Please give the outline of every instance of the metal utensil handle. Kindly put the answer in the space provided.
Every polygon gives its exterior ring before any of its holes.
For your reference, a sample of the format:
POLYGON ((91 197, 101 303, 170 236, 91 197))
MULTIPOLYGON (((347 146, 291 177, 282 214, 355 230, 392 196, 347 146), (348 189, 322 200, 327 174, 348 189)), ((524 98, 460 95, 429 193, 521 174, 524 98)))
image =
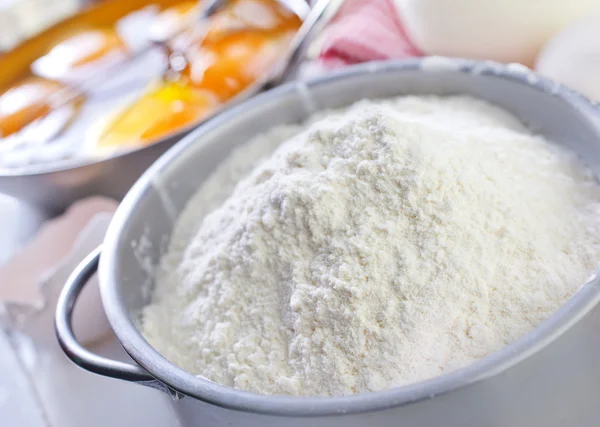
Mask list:
POLYGON ((320 33, 329 22, 335 15, 344 2, 344 0, 318 0, 312 7, 305 18, 291 43, 291 46, 280 66, 268 79, 264 86, 268 89, 273 88, 290 79, 291 74, 295 72, 304 57, 309 45, 313 42, 315 36, 320 33))
POLYGON ((199 6, 198 20, 202 21, 210 17, 222 9, 226 5, 226 0, 210 0, 208 1, 199 1, 199 6))
POLYGON ((86 370, 103 376, 137 383, 166 392, 174 398, 178 399, 183 396, 157 380, 140 367, 136 365, 106 358, 93 353, 82 346, 75 336, 72 323, 73 312, 75 304, 82 290, 97 270, 101 251, 101 245, 86 257, 69 277, 57 301, 55 317, 55 328, 58 341, 65 354, 77 365, 86 370))

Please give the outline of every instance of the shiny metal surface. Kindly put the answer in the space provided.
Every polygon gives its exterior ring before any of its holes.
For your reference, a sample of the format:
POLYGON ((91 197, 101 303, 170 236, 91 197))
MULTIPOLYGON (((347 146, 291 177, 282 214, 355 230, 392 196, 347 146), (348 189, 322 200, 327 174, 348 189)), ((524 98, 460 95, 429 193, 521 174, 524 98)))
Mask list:
POLYGON ((160 142, 138 150, 113 156, 100 161, 85 163, 74 161, 70 161, 25 171, 18 168, 10 168, 0 169, 0 192, 14 197, 36 208, 49 217, 59 214, 75 201, 93 195, 102 195, 120 200, 139 177, 154 161, 184 135, 190 131, 185 132, 165 139, 160 142))
POLYGON ((70 359, 77 360, 77 364, 85 369, 104 376, 121 378, 133 382, 147 382, 154 379, 142 369, 134 365, 103 358, 92 353, 83 347, 78 341, 72 327, 72 320, 74 303, 85 285, 96 272, 101 251, 100 246, 86 258, 71 275, 68 279, 57 303, 57 315, 55 321, 55 327, 59 344, 70 359))
POLYGON ((140 384, 166 392, 176 398, 179 394, 172 391, 162 383, 156 380, 140 367, 129 363, 113 360, 94 354, 82 346, 75 336, 72 324, 73 311, 77 298, 91 277, 96 273, 101 252, 101 246, 87 256, 69 278, 57 302, 55 321, 55 328, 58 341, 65 354, 79 366, 91 372, 107 377, 120 379, 140 384))
POLYGON ((465 94, 487 99, 514 113, 533 129, 559 144, 574 150, 596 173, 600 173, 600 130, 586 99, 538 76, 498 64, 458 60, 449 61, 427 58, 421 60, 375 63, 356 66, 330 76, 301 83, 288 84, 250 100, 202 126, 157 161, 132 188, 118 209, 106 237, 99 267, 101 293, 108 319, 122 345, 135 361, 153 377, 187 397, 172 403, 183 426, 369 426, 458 427, 597 426, 597 396, 600 391, 600 364, 597 357, 600 351, 600 280, 595 275, 553 316, 516 342, 467 367, 427 381, 384 391, 353 396, 325 398, 258 395, 222 386, 186 373, 166 360, 146 342, 136 327, 140 310, 148 301, 153 279, 152 265, 156 265, 178 215, 202 182, 235 147, 275 125, 301 121, 317 110, 341 106, 365 97, 376 98, 412 93, 448 95, 465 94))
POLYGON ((264 87, 270 89, 290 80, 293 73, 298 67, 305 56, 306 51, 313 40, 315 35, 322 31, 327 23, 336 13, 345 0, 317 0, 313 5, 309 13, 305 17, 303 23, 284 58, 282 62, 282 66, 273 73, 265 83, 264 87))
MULTIPOLYGON (((49 217, 60 213, 76 200, 93 195, 101 195, 121 200, 131 186, 149 166, 155 160, 176 142, 204 122, 200 122, 181 129, 152 145, 125 152, 116 153, 98 161, 73 159, 45 164, 37 164, 25 167, 5 168, 0 167, 0 192, 17 198, 26 203, 34 206, 49 217)), ((283 82, 298 64, 298 55, 303 54, 308 44, 341 4, 343 0, 319 0, 313 9, 309 9, 304 0, 280 0, 302 19, 303 23, 283 59, 282 65, 223 105, 213 116, 217 115, 262 91, 267 87, 273 87, 283 82)))

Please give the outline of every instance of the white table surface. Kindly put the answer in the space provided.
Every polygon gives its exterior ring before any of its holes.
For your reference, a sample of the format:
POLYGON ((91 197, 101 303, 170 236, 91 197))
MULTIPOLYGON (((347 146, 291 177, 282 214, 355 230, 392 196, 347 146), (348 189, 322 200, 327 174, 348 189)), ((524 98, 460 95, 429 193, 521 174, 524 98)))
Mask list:
MULTIPOLYGON (((18 333, 0 330, 0 427, 130 427, 134 426, 155 427, 176 427, 178 423, 174 419, 167 396, 160 392, 141 386, 103 377, 89 373, 77 367, 64 356, 53 336, 51 315, 44 319, 45 329, 42 334, 43 339, 32 340, 18 333)), ((6 261, 12 252, 33 235, 43 220, 42 215, 8 197, 0 195, 0 220, 2 237, 0 241, 0 264, 6 261)), ((91 347, 93 351, 119 359, 125 359, 126 355, 112 335, 91 347)))

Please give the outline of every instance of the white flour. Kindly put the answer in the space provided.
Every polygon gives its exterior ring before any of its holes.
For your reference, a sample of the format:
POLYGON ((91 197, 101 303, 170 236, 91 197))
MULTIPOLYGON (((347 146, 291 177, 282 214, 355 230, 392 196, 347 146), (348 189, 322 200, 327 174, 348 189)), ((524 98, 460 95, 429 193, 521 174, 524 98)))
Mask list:
POLYGON ((600 189, 590 174, 570 156, 528 132, 509 114, 484 102, 464 97, 405 97, 390 101, 362 102, 301 127, 281 128, 253 141, 226 161, 190 202, 177 225, 168 254, 164 257, 153 303, 145 311, 144 335, 162 354, 182 368, 222 384, 265 394, 318 395, 343 395, 383 389, 436 376, 477 360, 528 332, 565 302, 591 274, 600 255, 600 189))

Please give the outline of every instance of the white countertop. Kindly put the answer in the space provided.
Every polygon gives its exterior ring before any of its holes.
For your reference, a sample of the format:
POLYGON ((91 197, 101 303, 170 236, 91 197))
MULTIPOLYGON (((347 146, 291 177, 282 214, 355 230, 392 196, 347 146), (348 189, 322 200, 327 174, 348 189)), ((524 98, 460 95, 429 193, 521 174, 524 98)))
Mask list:
MULTIPOLYGON (((0 330, 0 425, 8 427, 16 426, 23 427, 127 427, 136 426, 159 427, 173 427, 177 425, 170 408, 167 396, 160 392, 141 386, 99 376, 82 370, 69 361, 60 349, 53 335, 52 314, 49 309, 40 320, 39 336, 35 342, 22 334, 0 330)), ((3 237, 0 241, 0 264, 6 261, 12 252, 33 235, 43 220, 42 215, 10 198, 0 195, 0 221, 3 237)), ((112 334, 90 348, 97 353, 124 360, 128 358, 112 334)))

